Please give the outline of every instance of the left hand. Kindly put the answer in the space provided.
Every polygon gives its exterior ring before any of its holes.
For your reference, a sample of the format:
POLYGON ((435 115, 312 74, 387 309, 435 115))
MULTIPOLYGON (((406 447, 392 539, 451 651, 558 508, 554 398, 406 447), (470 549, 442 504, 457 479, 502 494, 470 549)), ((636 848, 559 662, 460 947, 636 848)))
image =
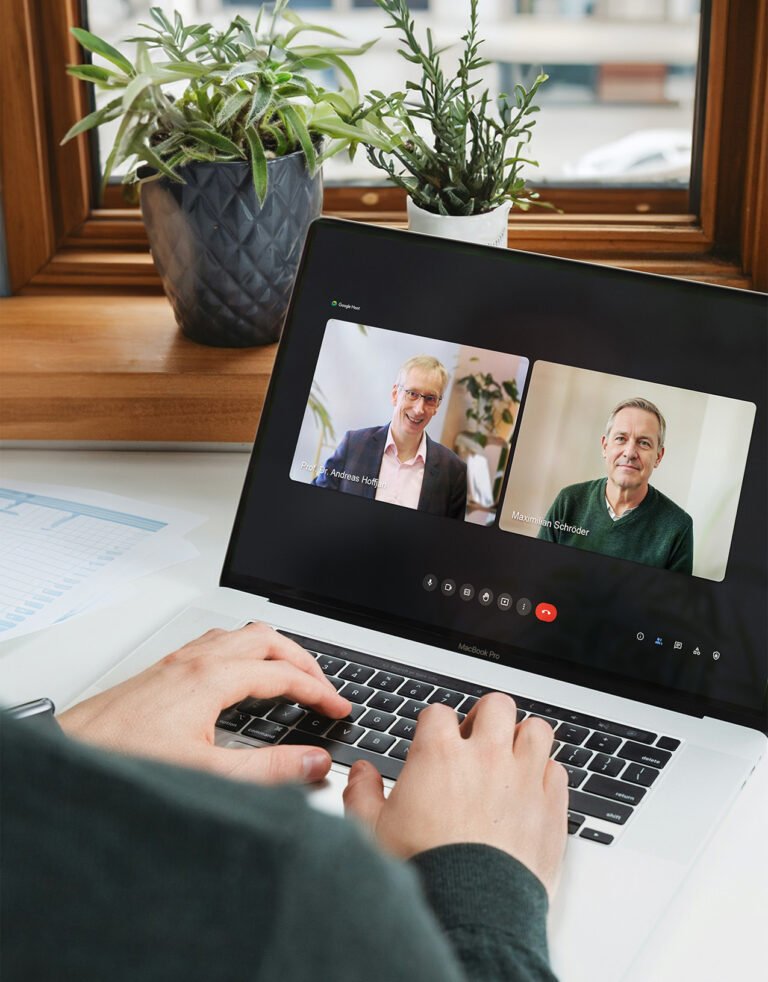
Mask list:
POLYGON ((321 780, 332 765, 326 750, 308 746, 284 746, 236 750, 214 746, 215 722, 221 710, 248 696, 259 698, 287 697, 331 718, 344 718, 351 710, 351 704, 339 695, 308 651, 263 624, 250 624, 236 631, 212 630, 132 678, 69 709, 57 717, 62 729, 70 736, 122 753, 159 759, 179 765, 212 771, 226 777, 265 783, 289 781, 311 782, 321 780))

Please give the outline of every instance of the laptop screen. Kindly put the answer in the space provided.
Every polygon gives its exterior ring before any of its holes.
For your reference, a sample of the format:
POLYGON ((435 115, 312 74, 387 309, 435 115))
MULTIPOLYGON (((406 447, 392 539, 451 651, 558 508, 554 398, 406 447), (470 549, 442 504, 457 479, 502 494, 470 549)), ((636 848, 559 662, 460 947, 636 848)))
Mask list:
POLYGON ((768 662, 766 647, 766 306, 762 295, 323 219, 311 227, 222 576, 222 584, 271 597, 280 602, 499 662, 677 708, 763 726, 768 662))

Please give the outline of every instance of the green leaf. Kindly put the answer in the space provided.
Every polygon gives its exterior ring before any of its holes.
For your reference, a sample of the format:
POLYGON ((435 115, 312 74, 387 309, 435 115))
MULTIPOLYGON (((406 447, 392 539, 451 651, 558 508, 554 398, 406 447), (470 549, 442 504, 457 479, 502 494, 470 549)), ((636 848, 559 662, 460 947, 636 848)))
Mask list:
POLYGON ((234 80, 245 76, 249 76, 263 72, 265 67, 263 64, 257 61, 248 61, 235 65, 227 74, 223 80, 223 84, 227 84, 234 80))
MULTIPOLYGON (((311 31, 335 36, 344 40, 345 35, 329 27, 302 22, 297 24, 288 31, 285 36, 284 42, 286 46, 300 33, 304 31, 311 31)), ((286 15, 286 19, 289 19, 286 15)))
POLYGON ((262 119, 266 112, 272 100, 273 92, 271 86, 265 82, 260 82, 254 92, 245 125, 247 127, 262 119))
POLYGON ((134 75, 134 70, 132 64, 124 55, 111 45, 89 32, 81 28, 74 27, 70 28, 72 34, 85 49, 110 61, 128 75, 134 75))
POLYGON ((223 135, 212 129, 191 126, 187 128, 187 132, 201 142, 221 152, 239 157, 244 157, 243 151, 232 141, 223 135))
POLYGON ((249 145, 254 186, 260 205, 263 205, 267 190, 268 172, 266 155, 258 133, 252 125, 246 131, 246 136, 249 145))
POLYGON ((73 77, 90 82, 107 82, 114 78, 118 77, 115 71, 104 67, 90 64, 83 65, 71 65, 67 66, 67 73, 73 77))
POLYGON ((215 122, 217 127, 221 128, 240 112, 243 108, 251 99, 250 93, 246 91, 239 91, 228 97, 221 103, 216 113, 215 122))
POLYGON ((78 135, 92 128, 117 117, 122 113, 121 99, 119 98, 112 101, 100 109, 89 114, 73 125, 61 141, 61 145, 78 135))
POLYGON ((314 175, 316 168, 316 155, 313 143, 304 121, 299 112, 293 107, 288 106, 281 108, 280 113, 290 125, 306 157, 310 175, 314 175))

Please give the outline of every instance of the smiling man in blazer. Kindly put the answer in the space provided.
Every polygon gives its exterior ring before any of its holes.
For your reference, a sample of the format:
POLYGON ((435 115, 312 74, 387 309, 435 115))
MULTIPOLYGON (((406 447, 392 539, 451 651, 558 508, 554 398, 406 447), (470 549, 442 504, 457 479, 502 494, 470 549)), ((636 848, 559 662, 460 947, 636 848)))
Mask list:
POLYGON ((429 437, 425 430, 438 410, 450 377, 449 373, 437 359, 426 355, 417 355, 402 364, 392 390, 393 416, 389 424, 348 432, 311 484, 375 499, 437 515, 464 519, 467 494, 466 464, 455 454, 429 437))

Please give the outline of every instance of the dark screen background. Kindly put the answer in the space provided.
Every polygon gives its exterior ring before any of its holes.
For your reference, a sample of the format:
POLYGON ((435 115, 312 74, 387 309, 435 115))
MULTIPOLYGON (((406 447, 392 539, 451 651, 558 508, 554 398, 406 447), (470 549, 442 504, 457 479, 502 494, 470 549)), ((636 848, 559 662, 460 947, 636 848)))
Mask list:
POLYGON ((766 450, 766 312, 764 296, 503 250, 472 246, 362 225, 324 220, 311 228, 221 582, 301 607, 455 649, 460 643, 474 645, 501 662, 695 712, 752 723, 763 728, 768 658, 766 650, 767 475, 766 450), (524 355, 532 364, 539 359, 755 402, 757 410, 725 579, 720 583, 556 545, 290 481, 289 471, 328 317, 524 355), (556 605, 558 618, 549 623, 422 589, 426 573, 483 588, 556 605), (350 315, 331 306, 332 299, 361 307, 350 315), (684 642, 684 651, 672 651, 675 638, 684 642))

